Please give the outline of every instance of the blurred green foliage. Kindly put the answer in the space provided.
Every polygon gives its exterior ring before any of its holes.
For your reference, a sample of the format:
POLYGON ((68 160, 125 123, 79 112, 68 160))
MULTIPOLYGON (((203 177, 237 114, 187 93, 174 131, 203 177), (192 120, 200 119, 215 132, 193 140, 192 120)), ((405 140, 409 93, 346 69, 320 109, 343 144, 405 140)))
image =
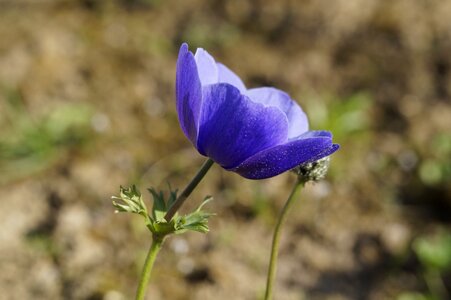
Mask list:
POLYGON ((436 135, 428 146, 428 158, 423 161, 420 166, 419 171, 419 176, 423 183, 430 185, 435 185, 451 181, 451 135, 447 132, 443 132, 436 135))
POLYGON ((420 237, 416 239, 413 245, 413 248, 420 261, 425 268, 443 272, 451 269, 451 233, 447 232, 440 232, 435 235, 424 237, 420 237))
POLYGON ((4 112, 0 121, 2 128, 0 143, 0 183, 4 183, 10 180, 19 178, 44 169, 60 158, 69 149, 82 144, 91 136, 90 122, 93 111, 87 106, 82 104, 65 104, 54 108, 41 116, 31 116, 26 110, 20 94, 14 91, 8 91, 6 99, 1 108, 4 112))
POLYGON ((188 41, 194 46, 198 46, 204 48, 211 48, 216 45, 220 45, 229 44, 236 40, 240 33, 238 29, 230 24, 226 23, 218 24, 220 25, 213 27, 205 25, 207 24, 197 21, 185 31, 183 35, 183 40, 188 41))
POLYGON ((412 247, 422 267, 423 271, 422 275, 428 288, 428 292, 424 294, 409 292, 403 293, 397 300, 435 300, 448 299, 449 296, 443 281, 445 273, 451 270, 451 234, 445 230, 443 230, 431 235, 416 238, 413 243, 412 247))
POLYGON ((363 92, 361 93, 357 93, 345 99, 337 99, 337 97, 329 96, 325 96, 325 101, 318 101, 317 99, 313 99, 307 103, 306 110, 313 129, 318 128, 330 130, 333 130, 334 138, 339 142, 349 138, 354 135, 367 133, 370 126, 370 109, 372 104, 372 100, 369 94, 363 92))
POLYGON ((420 293, 410 292, 406 292, 399 296, 397 300, 432 300, 433 298, 426 296, 420 293))
POLYGON ((432 235, 419 237, 414 240, 412 247, 423 269, 422 275, 429 291, 423 294, 415 292, 408 292, 404 293, 398 297, 398 300, 436 300, 449 299, 449 296, 443 281, 443 275, 451 269, 451 233, 444 230, 442 230, 432 235))

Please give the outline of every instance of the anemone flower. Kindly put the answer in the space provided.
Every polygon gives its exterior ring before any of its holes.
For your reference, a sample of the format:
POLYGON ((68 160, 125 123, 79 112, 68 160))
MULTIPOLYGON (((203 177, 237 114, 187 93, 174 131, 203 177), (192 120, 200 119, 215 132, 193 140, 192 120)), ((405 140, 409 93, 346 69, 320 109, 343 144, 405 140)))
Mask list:
POLYGON ((184 42, 179 51, 176 75, 176 104, 180 124, 184 133, 201 155, 209 157, 226 170, 235 172, 246 178, 253 179, 262 179, 272 177, 305 163, 312 162, 330 155, 339 149, 339 145, 332 142, 332 134, 327 131, 309 131, 307 116, 300 107, 287 93, 272 87, 264 87, 247 89, 241 79, 223 64, 217 63, 209 53, 199 47, 194 55, 188 49, 188 45, 184 42))

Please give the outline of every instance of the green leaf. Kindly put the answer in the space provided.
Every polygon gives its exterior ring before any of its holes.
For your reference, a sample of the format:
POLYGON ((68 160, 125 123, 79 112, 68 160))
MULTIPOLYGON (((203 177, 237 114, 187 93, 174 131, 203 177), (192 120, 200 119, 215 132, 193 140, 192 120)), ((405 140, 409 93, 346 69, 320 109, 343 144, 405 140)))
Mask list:
POLYGON ((167 235, 174 233, 179 234, 190 230, 205 233, 209 231, 208 224, 208 219, 215 214, 203 211, 202 208, 214 198, 207 196, 199 207, 193 212, 185 216, 175 215, 170 222, 167 222, 164 217, 167 212, 169 207, 174 204, 177 198, 177 190, 173 190, 169 187, 170 193, 166 202, 163 191, 158 192, 153 188, 148 189, 153 198, 153 205, 151 215, 149 215, 141 194, 135 185, 128 188, 120 187, 120 197, 113 196, 113 205, 116 209, 116 212, 128 212, 142 215, 146 221, 146 227, 156 236, 162 238, 167 235))
POLYGON ((169 188, 170 194, 168 198, 168 202, 167 205, 168 211, 176 201, 177 199, 177 195, 178 191, 177 189, 173 190, 172 189, 170 185, 169 184, 169 188))
POLYGON ((140 192, 135 185, 128 188, 120 187, 120 197, 113 196, 113 205, 116 209, 116 212, 127 212, 139 214, 147 218, 147 209, 143 201, 142 196, 140 192))
POLYGON ((215 214, 202 211, 202 207, 214 199, 208 195, 204 200, 200 206, 194 212, 182 217, 178 217, 175 222, 176 233, 182 233, 188 230, 197 231, 197 232, 206 233, 209 231, 208 224, 208 219, 215 214))
POLYGON ((164 198, 164 194, 161 190, 159 194, 155 189, 152 188, 147 189, 151 194, 153 198, 152 217, 153 221, 162 221, 164 220, 164 216, 167 210, 164 198))

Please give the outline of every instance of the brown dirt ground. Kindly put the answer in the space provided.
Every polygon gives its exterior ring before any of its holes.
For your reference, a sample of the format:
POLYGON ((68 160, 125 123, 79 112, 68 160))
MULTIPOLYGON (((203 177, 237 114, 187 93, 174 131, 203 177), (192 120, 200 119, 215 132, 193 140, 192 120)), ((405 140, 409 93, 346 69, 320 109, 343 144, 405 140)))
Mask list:
MULTIPOLYGON (((114 213, 109 197, 118 193, 119 185, 137 184, 143 192, 146 187, 166 188, 166 181, 181 189, 203 160, 184 137, 178 125, 174 102, 175 61, 180 42, 189 41, 191 48, 203 47, 239 74, 249 86, 272 85, 288 91, 308 112, 314 129, 331 129, 342 148, 333 158, 327 181, 308 185, 288 221, 282 241, 275 299, 395 299, 406 291, 427 292, 420 265, 411 248, 413 239, 449 229, 451 212, 451 1, 431 0, 339 0, 285 1, 249 0, 215 1, 99 0, 0 0, 0 127, 0 299, 132 299, 150 236, 138 217, 114 213), (42 121, 67 107, 65 115, 41 131, 42 121), (79 124, 66 130, 60 125, 75 117, 75 110, 83 116, 79 124), (63 138, 44 140, 62 134, 63 138)), ((294 179, 289 173, 260 182, 244 180, 215 166, 183 210, 193 209, 206 194, 216 199, 208 208, 218 215, 212 219, 208 235, 193 233, 169 238, 159 258, 149 288, 149 299, 260 299, 263 292, 273 224, 294 179)), ((450 272, 441 275, 447 289, 451 290, 450 272)))

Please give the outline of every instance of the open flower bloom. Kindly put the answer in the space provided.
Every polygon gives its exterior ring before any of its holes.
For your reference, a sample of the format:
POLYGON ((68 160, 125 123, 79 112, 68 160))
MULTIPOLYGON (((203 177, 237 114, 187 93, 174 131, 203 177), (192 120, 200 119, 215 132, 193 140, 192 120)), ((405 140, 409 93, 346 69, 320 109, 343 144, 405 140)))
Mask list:
POLYGON ((181 127, 184 133, 201 154, 210 158, 227 170, 235 172, 246 178, 253 179, 260 179, 272 177, 304 163, 318 160, 335 152, 340 147, 332 142, 332 134, 327 131, 309 131, 307 117, 298 104, 284 92, 270 87, 247 89, 239 77, 224 65, 216 62, 205 50, 198 48, 194 56, 188 49, 188 45, 184 42, 180 49, 177 63, 176 80, 176 98, 178 115, 181 127))

